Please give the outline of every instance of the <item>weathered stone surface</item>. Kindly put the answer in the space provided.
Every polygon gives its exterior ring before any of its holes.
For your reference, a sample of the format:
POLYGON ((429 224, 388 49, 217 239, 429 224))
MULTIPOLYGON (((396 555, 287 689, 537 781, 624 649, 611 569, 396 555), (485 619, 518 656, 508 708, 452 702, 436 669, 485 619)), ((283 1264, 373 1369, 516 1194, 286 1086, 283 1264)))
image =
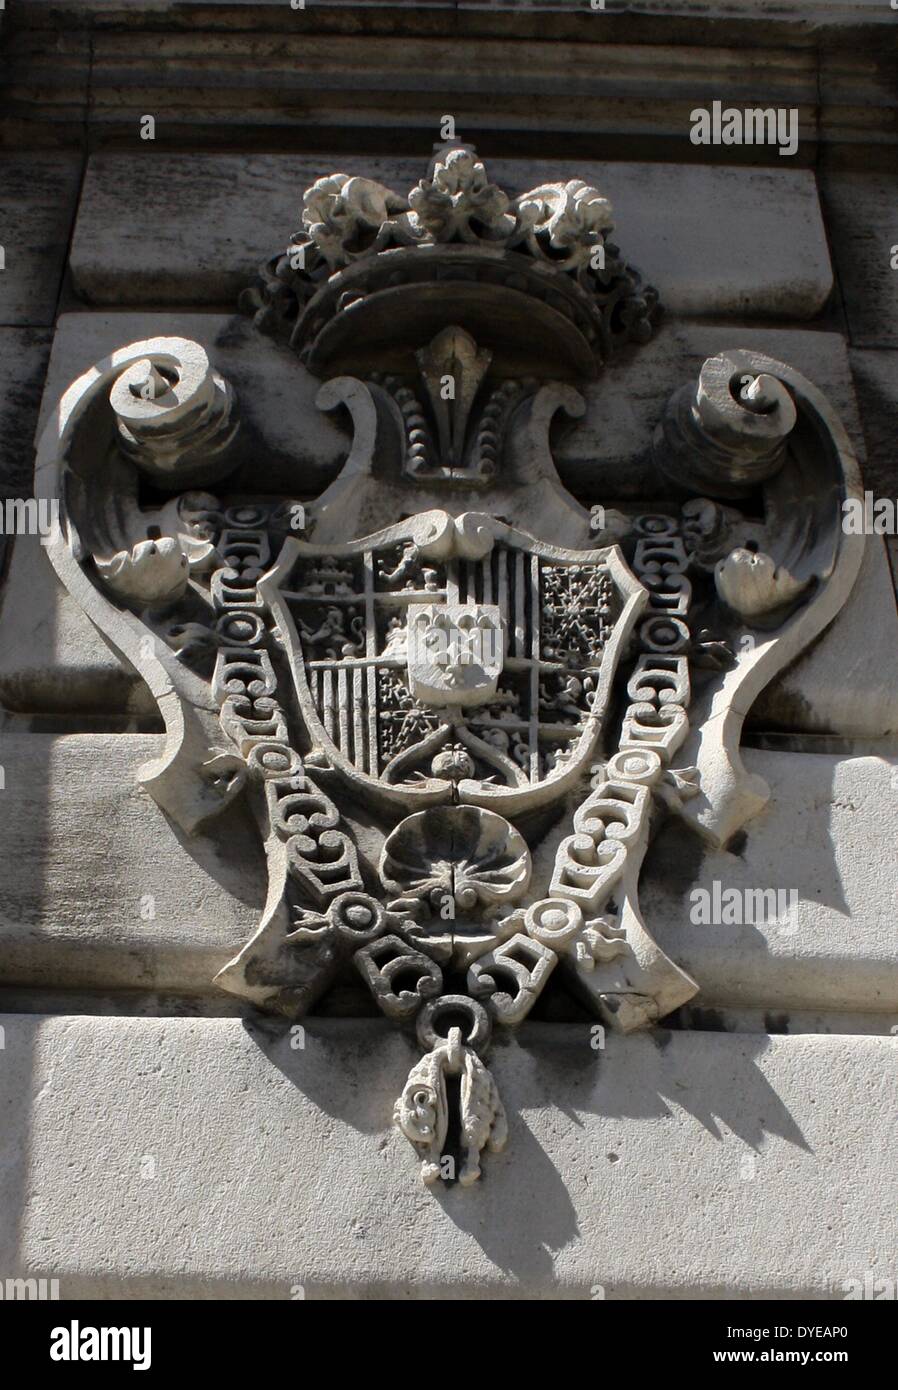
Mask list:
POLYGON ((5 268, 0 273, 0 325, 45 326, 53 322, 81 174, 81 161, 76 155, 33 153, 25 155, 0 154, 0 237, 5 257, 5 268))
MULTIPOLYGON (((889 22, 879 0, 856 0, 849 9, 841 0, 756 0, 749 16, 740 0, 703 0, 687 4, 680 0, 643 0, 637 10, 586 10, 568 0, 423 0, 411 7, 400 0, 316 0, 301 17, 313 30, 359 32, 359 11, 363 12, 368 32, 383 32, 389 27, 411 32, 457 28, 470 33, 507 33, 522 37, 542 37, 548 29, 554 36, 600 41, 610 31, 616 41, 624 31, 638 38, 651 18, 653 35, 667 41, 687 32, 695 42, 708 42, 709 29, 717 42, 725 35, 757 44, 769 39, 769 29, 774 26, 778 39, 796 43, 836 43, 850 34, 864 33, 872 37, 889 22), (759 35, 756 20, 763 19, 763 30, 759 35)), ((296 16, 285 17, 282 0, 223 0, 212 6, 208 0, 156 0, 152 7, 138 10, 120 0, 19 0, 19 6, 33 26, 63 18, 71 24, 90 23, 100 27, 185 27, 193 20, 218 29, 253 27, 284 30, 296 25, 296 16)))
POLYGON ((94 25, 99 28, 185 28, 202 26, 214 29, 239 29, 250 27, 295 31, 298 21, 315 29, 359 31, 359 19, 352 11, 370 11, 369 30, 374 31, 386 24, 397 25, 413 32, 421 27, 418 15, 407 11, 443 11, 443 20, 451 24, 458 0, 422 0, 412 8, 399 0, 320 0, 304 13, 294 10, 285 15, 281 0, 177 0, 153 0, 152 5, 137 8, 119 0, 20 0, 20 7, 32 25, 39 26, 63 19, 70 24, 94 25))
POLYGON ((898 347, 898 274, 890 265, 898 241, 894 212, 898 188, 895 174, 829 170, 822 177, 822 193, 838 278, 852 342, 859 347, 898 347))
POLYGON ((850 360, 866 443, 866 459, 863 471, 865 484, 878 497, 898 498, 898 454, 895 449, 898 436, 898 352, 891 350, 871 350, 851 349, 850 360))
POLYGON ((658 287, 662 302, 671 313, 685 316, 702 314, 739 319, 749 315, 774 319, 811 318, 823 307, 832 287, 832 274, 814 178, 809 171, 773 168, 748 170, 711 166, 581 164, 578 176, 574 163, 502 160, 489 163, 496 179, 512 185, 581 176, 606 191, 615 211, 616 235, 628 258, 658 287), (755 250, 760 243, 771 249, 760 260, 755 250), (647 209, 666 209, 661 223, 647 209))
POLYGON ((757 698, 747 722, 747 728, 764 731, 795 731, 863 738, 898 735, 898 702, 894 696, 898 679, 898 613, 883 539, 875 535, 868 537, 861 571, 845 606, 822 637, 757 698))
POLYGON ((22 535, 13 540, 6 579, 0 591, 0 702, 8 709, 29 714, 50 714, 62 711, 68 716, 111 715, 131 719, 156 719, 155 706, 143 681, 124 668, 60 585, 38 536, 22 535))
MULTIPOLYGON (((597 11, 571 0, 539 3, 432 0, 419 4, 322 0, 295 11, 282 0, 162 1, 146 7, 105 0, 17 0, 17 25, 6 44, 14 53, 6 138, 12 142, 37 132, 43 141, 82 143, 90 81, 93 142, 136 142, 138 117, 155 103, 165 118, 156 138, 171 152, 185 139, 195 146, 271 149, 285 129, 306 140, 310 131, 322 144, 348 140, 356 150, 408 149, 416 137, 432 138, 436 112, 452 111, 463 131, 489 132, 496 152, 544 154, 547 134, 560 136, 559 152, 591 155, 597 136, 606 156, 657 159, 659 138, 685 162, 697 155, 688 138, 689 114, 697 99, 708 103, 723 92, 740 105, 799 107, 803 139, 795 163, 813 168, 819 134, 835 140, 880 139, 894 128, 892 77, 882 39, 891 11, 879 0, 848 6, 810 0, 750 7, 726 0, 690 5, 659 0, 597 11), (254 81, 250 90, 235 52, 234 40, 252 44, 254 81), (403 82, 396 82, 388 45, 405 44, 403 82), (515 64, 508 65, 502 44, 515 44, 515 64), (141 99, 132 106, 122 100, 123 89, 141 99)), ((774 151, 734 147, 727 155, 734 163, 779 163, 774 151)))
POLYGON ((889 159, 889 146, 893 149, 898 137, 898 106, 895 83, 893 42, 877 43, 871 33, 872 43, 833 45, 829 51, 821 51, 819 59, 819 135, 825 152, 839 149, 840 145, 864 142, 881 164, 874 164, 848 156, 848 163, 856 168, 885 167, 894 169, 894 161, 889 159))
MULTIPOLYGON (((851 365, 867 443, 867 457, 864 472, 865 485, 879 498, 889 498, 898 510, 898 462, 896 458, 895 441, 898 436, 898 353, 893 350, 870 350, 852 349, 851 365)), ((893 578, 898 588, 898 537, 891 535, 885 539, 891 562, 893 578)))
POLYGON ((0 328, 0 372, 4 385, 0 400, 0 496, 31 496, 34 455, 32 444, 50 350, 52 334, 48 330, 37 328, 0 328))
MULTIPOLYGON (((494 132, 508 153, 519 147, 522 130, 544 143, 547 133, 580 140, 579 152, 588 158, 590 141, 599 135, 616 153, 641 137, 671 136, 688 150, 689 114, 697 102, 709 103, 724 91, 737 104, 754 104, 762 91, 765 103, 798 108, 802 139, 796 163, 813 164, 817 119, 817 82, 813 53, 776 48, 701 47, 686 43, 659 50, 639 37, 603 46, 601 64, 591 44, 523 39, 515 45, 515 63, 508 64, 507 39, 439 33, 404 38, 402 83, 395 82, 396 40, 388 35, 310 33, 297 24, 290 33, 253 34, 251 49, 254 78, 251 91, 246 81, 247 47, 242 36, 210 32, 96 31, 93 46, 91 118, 99 135, 129 137, 148 93, 163 119, 156 136, 176 149, 179 135, 191 127, 201 140, 221 142, 235 133, 244 146, 254 138, 270 148, 271 128, 316 133, 322 145, 351 128, 356 149, 359 130, 378 135, 368 148, 384 149, 384 134, 406 145, 435 137, 438 115, 451 109, 459 131, 494 132), (142 102, 129 110, 120 100, 123 87, 142 102)), ((757 152, 745 148, 739 156, 758 163, 757 152)))
POLYGON ((62 22, 47 29, 35 31, 22 21, 17 4, 16 25, 11 25, 3 43, 3 84, 0 90, 0 147, 21 158, 21 150, 32 145, 79 149, 84 142, 90 71, 90 36, 62 22))
POLYGON ((896 1240, 894 1039, 863 1037, 789 1037, 680 1033, 607 1040, 605 1051, 593 1051, 589 1027, 533 1025, 490 1058, 509 1106, 511 1136, 506 1154, 493 1155, 480 1187, 422 1195, 406 1141, 389 1124, 390 1109, 416 1050, 384 1022, 308 1022, 302 1048, 292 1047, 284 1024, 257 1030, 238 1021, 4 1015, 2 1164, 3 1266, 6 1272, 59 1277, 61 1297, 478 1298, 841 1297, 872 1268, 879 1277, 896 1240))
POLYGON ((640 895, 641 906, 663 946, 702 983, 699 1006, 762 1004, 772 1009, 808 1008, 812 1000, 831 1009, 891 1011, 898 1018, 898 936, 894 915, 894 825, 898 794, 898 762, 893 758, 842 758, 830 755, 745 751, 746 763, 775 789, 768 807, 748 825, 728 851, 704 851, 678 826, 665 827, 647 855, 640 895), (690 920, 695 887, 712 893, 715 879, 723 889, 770 889, 795 892, 797 908, 785 925, 703 925, 690 920))
MULTIPOLYGON (((0 401, 0 507, 8 497, 28 497, 32 492, 33 458, 32 440, 50 349, 51 333, 44 328, 0 328, 0 368, 5 386, 0 401)), ((3 565, 9 544, 4 525, 0 525, 0 569, 3 565)))
POLYGON ((251 931, 265 892, 263 857, 252 828, 239 807, 227 814, 212 836, 182 837, 136 782, 136 768, 158 754, 159 736, 17 734, 0 732, 0 758, 4 771, 4 891, 0 920, 3 983, 76 988, 209 990, 211 978, 251 931))
MULTIPOLYGON (((259 263, 283 248, 298 224, 302 191, 321 175, 344 167, 406 193, 420 177, 420 161, 346 156, 161 156, 97 155, 90 160, 72 251, 72 268, 77 288, 91 303, 232 303, 259 263)), ((656 164, 607 164, 490 159, 489 175, 513 194, 544 182, 579 177, 595 184, 613 203, 617 239, 627 258, 658 286, 663 302, 672 313, 805 319, 820 311, 829 294, 832 278, 813 174, 795 169, 748 170, 656 164), (653 209, 666 209, 660 221, 653 209)))
MULTIPOLYGON (((210 993, 215 973, 251 933, 265 890, 261 849, 238 804, 200 836, 183 837, 136 784, 137 768, 157 755, 162 739, 152 735, 42 735, 0 732, 0 756, 6 779, 3 803, 8 830, 0 849, 0 877, 5 885, 0 924, 0 985, 210 993), (141 916, 141 903, 152 896, 155 917, 141 916)), ((898 1017, 898 936, 894 925, 893 811, 898 795, 898 765, 885 759, 748 751, 745 764, 768 781, 773 795, 767 811, 750 823, 738 852, 710 852, 687 831, 669 825, 648 851, 639 898, 647 923, 666 951, 700 983, 697 1006, 871 1012, 898 1017), (715 877, 725 886, 796 890, 800 899, 795 933, 772 928, 691 925, 689 891, 712 884, 715 877)))

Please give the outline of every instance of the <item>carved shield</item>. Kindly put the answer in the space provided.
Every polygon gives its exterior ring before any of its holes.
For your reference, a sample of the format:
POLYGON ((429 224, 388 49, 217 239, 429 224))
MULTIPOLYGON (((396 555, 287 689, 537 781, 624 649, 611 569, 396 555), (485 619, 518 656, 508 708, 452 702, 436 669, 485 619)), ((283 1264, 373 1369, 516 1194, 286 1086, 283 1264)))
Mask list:
POLYGON ((287 648, 302 715, 312 739, 334 765, 363 779, 379 796, 405 805, 455 800, 507 810, 523 802, 541 805, 566 789, 597 751, 617 661, 647 596, 615 547, 580 552, 547 546, 493 518, 428 513, 348 545, 321 547, 289 537, 275 567, 259 586, 287 648))
POLYGON ((412 696, 426 704, 475 706, 483 704, 496 696, 498 679, 503 669, 505 649, 505 627, 499 606, 479 604, 417 604, 409 606, 406 627, 407 634, 409 683, 412 696))

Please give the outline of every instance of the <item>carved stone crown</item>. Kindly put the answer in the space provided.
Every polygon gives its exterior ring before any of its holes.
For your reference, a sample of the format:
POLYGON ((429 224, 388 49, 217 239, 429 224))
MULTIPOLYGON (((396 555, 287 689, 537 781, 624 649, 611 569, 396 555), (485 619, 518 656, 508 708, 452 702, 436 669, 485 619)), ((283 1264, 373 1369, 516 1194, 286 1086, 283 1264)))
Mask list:
POLYGON ((304 193, 301 228, 284 253, 268 262, 241 301, 265 331, 286 337, 312 371, 365 370, 385 347, 416 346, 439 331, 449 317, 488 348, 504 354, 504 363, 514 371, 534 370, 534 356, 555 376, 561 362, 583 376, 592 376, 621 343, 647 341, 659 314, 658 295, 622 257, 608 237, 613 228, 611 203, 583 180, 544 184, 514 199, 488 180, 486 169, 470 145, 438 146, 426 177, 404 197, 370 179, 337 173, 319 179, 304 193), (533 328, 528 342, 511 346, 509 326, 522 320, 533 328))

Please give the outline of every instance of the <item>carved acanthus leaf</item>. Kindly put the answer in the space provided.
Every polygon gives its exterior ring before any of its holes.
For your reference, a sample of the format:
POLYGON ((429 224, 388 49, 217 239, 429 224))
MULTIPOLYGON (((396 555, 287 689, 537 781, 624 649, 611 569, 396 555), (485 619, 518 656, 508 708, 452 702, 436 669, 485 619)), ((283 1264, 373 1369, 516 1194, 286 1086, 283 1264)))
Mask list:
POLYGON ((104 585, 125 602, 137 606, 163 606, 177 601, 185 592, 189 576, 189 560, 179 540, 171 537, 141 540, 128 550, 119 551, 109 559, 94 556, 97 571, 104 585))
POLYGON ((808 588, 810 579, 798 580, 783 566, 778 566, 770 555, 738 547, 716 565, 715 572, 715 584, 720 597, 733 611, 750 620, 758 619, 797 601, 808 588))

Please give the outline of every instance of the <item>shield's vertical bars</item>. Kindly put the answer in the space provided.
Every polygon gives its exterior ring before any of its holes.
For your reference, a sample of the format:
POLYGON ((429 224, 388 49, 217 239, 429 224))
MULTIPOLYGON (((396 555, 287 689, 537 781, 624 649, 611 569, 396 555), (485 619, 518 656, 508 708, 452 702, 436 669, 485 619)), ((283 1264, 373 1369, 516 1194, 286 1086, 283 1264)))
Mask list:
POLYGON ((491 551, 481 562, 482 586, 483 602, 485 605, 492 604, 493 600, 493 577, 492 572, 493 556, 491 551))
POLYGON ((530 708, 529 729, 530 777, 533 784, 539 782, 539 743, 538 739, 539 723, 540 642, 540 577, 538 556, 534 554, 531 556, 530 577, 530 598, 531 602, 530 645, 531 666, 530 675, 530 708))
POLYGON ((365 750, 363 717, 362 676, 363 672, 361 666, 355 666, 352 671, 352 703, 353 725, 353 764, 361 772, 365 772, 365 750))
POLYGON ((366 549, 363 560, 366 625, 366 655, 370 663, 367 669, 368 736, 369 741, 368 758, 368 772, 375 778, 379 775, 377 725, 377 668, 375 663, 377 655, 377 637, 376 626, 374 572, 374 553, 366 549))
POLYGON ((508 577, 507 565, 508 555, 507 549, 503 546, 499 551, 497 565, 498 603, 503 621, 508 628, 510 615, 509 606, 508 577))
POLYGON ((350 755, 349 748, 349 709, 347 679, 347 670, 345 665, 340 665, 337 674, 337 710, 339 725, 339 743, 341 750, 348 759, 350 755))
POLYGON ((515 556, 514 590, 515 610, 514 655, 518 657, 526 657, 525 634, 525 602, 524 555, 522 551, 516 549, 515 556))
POLYGON ((333 681, 333 669, 328 667, 323 670, 324 694, 323 703, 324 723, 325 731, 329 737, 336 743, 336 726, 333 681))

